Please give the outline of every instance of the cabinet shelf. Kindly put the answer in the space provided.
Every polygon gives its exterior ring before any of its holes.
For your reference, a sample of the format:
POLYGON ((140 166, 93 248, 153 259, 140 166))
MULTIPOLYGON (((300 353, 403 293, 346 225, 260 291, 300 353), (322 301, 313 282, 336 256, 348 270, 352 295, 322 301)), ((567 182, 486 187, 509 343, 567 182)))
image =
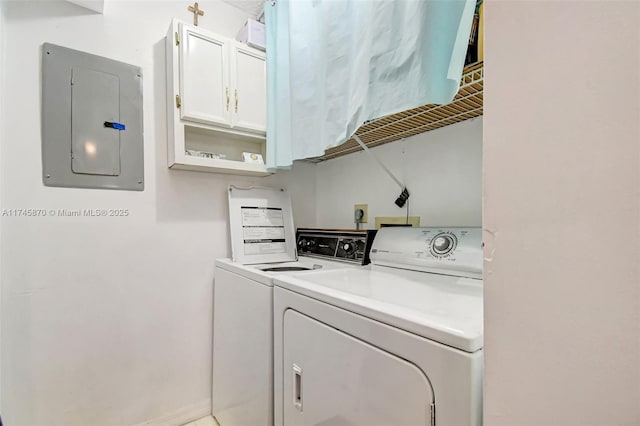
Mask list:
POLYGON ((255 176, 266 176, 273 173, 267 171, 266 165, 244 162, 242 156, 243 152, 261 153, 265 157, 266 151, 265 140, 263 136, 238 133, 238 134, 225 130, 224 131, 195 123, 196 124, 180 124, 179 128, 184 132, 180 140, 184 141, 184 151, 178 151, 172 152, 173 156, 170 160, 169 168, 173 169, 255 176), (185 151, 190 149, 207 152, 218 155, 222 155, 227 158, 211 158, 189 155, 185 151))
MULTIPOLYGON (((429 104, 413 109, 401 112, 367 122, 355 132, 368 147, 372 147, 388 143, 483 115, 483 61, 465 67, 461 81, 460 89, 451 103, 444 105, 429 104)), ((352 138, 342 144, 326 150, 324 156, 307 159, 312 162, 319 162, 342 156, 362 150, 356 141, 352 138)))
POLYGON ((172 169, 210 172, 214 171, 218 173, 252 176, 266 176, 272 174, 266 170, 266 165, 245 163, 239 161, 223 159, 216 159, 193 156, 185 156, 181 163, 176 163, 170 167, 172 169))

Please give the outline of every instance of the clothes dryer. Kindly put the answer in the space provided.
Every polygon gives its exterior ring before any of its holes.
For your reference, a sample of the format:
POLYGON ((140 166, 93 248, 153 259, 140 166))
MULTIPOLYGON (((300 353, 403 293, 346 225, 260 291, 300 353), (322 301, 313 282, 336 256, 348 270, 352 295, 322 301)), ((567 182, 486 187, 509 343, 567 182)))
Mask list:
POLYGON ((373 268, 310 272, 304 275, 274 277, 274 378, 275 424, 279 426, 331 424, 352 425, 421 425, 476 426, 482 423, 482 349, 483 345, 482 300, 482 244, 480 228, 383 228, 377 233, 371 253, 373 268))

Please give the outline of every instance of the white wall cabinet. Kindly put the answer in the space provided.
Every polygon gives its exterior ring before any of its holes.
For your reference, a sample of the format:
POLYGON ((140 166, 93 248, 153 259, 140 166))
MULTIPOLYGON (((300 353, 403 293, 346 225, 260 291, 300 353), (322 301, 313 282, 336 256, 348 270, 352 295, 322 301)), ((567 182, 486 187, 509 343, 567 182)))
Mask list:
POLYGON ((256 153, 266 157, 266 65, 264 53, 228 38, 174 19, 166 38, 167 62, 168 164, 170 168, 249 175, 269 175, 264 164, 247 163, 243 161, 243 152, 256 153))

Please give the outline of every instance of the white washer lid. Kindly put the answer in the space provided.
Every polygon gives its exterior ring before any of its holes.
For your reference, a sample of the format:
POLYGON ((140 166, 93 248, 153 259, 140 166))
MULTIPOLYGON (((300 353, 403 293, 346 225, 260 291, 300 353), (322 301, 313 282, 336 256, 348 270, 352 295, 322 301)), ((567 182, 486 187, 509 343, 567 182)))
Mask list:
POLYGON ((295 275, 316 272, 320 270, 329 270, 351 268, 365 268, 360 265, 337 261, 303 256, 299 256, 298 261, 294 262, 289 262, 245 265, 234 262, 230 259, 216 259, 215 263, 216 268, 220 268, 239 275, 268 286, 273 286, 273 278, 278 275, 295 275), (286 270, 282 271, 274 270, 264 270, 270 268, 284 268, 282 267, 307 268, 307 270, 286 270))
POLYGON ((297 261, 297 252, 290 194, 283 189, 253 187, 247 188, 230 185, 228 190, 229 198, 229 218, 233 261, 243 264, 258 264, 297 261))

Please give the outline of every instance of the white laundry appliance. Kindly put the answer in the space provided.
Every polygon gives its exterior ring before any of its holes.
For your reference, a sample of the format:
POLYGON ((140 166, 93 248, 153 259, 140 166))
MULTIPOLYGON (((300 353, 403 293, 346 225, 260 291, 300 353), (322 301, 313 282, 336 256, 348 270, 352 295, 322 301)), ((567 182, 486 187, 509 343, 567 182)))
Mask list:
POLYGON ((281 274, 303 274, 311 271, 361 267, 365 257, 367 233, 362 231, 335 231, 307 229, 294 232, 290 198, 286 191, 266 188, 242 188, 230 186, 229 192, 230 227, 233 259, 217 259, 215 271, 213 321, 213 350, 212 413, 220 426, 256 426, 273 424, 273 278, 281 274))
POLYGON ((482 423, 482 360, 483 334, 482 241, 480 228, 383 228, 377 233, 371 252, 372 268, 310 272, 304 275, 275 277, 274 297, 274 425, 411 425, 476 426, 482 423))

